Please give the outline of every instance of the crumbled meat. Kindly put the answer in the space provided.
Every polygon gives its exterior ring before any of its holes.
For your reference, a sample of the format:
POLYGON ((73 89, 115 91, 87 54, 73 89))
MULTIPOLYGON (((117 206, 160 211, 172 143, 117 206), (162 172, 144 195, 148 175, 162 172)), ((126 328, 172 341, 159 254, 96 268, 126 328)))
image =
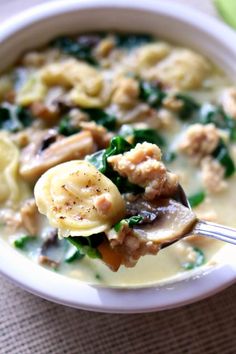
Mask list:
POLYGON ((26 200, 20 210, 20 214, 22 219, 22 223, 24 227, 29 233, 30 235, 34 236, 37 234, 38 228, 38 215, 39 215, 37 207, 34 199, 28 199, 30 200, 26 200))
POLYGON ((42 151, 40 149, 43 139, 42 134, 30 144, 22 151, 20 165, 20 173, 22 177, 26 180, 30 181, 34 181, 38 179, 42 174, 50 168, 64 162, 76 159, 81 159, 85 157, 85 156, 94 152, 94 142, 91 133, 87 131, 84 131, 65 138, 61 138, 61 139, 52 144, 47 148, 42 151))
POLYGON ((107 233, 107 237, 110 242, 111 248, 115 250, 117 253, 122 255, 121 263, 127 267, 134 267, 140 257, 145 255, 150 254, 154 255, 158 253, 159 249, 159 245, 141 238, 133 229, 128 227, 128 226, 125 222, 117 233, 113 231, 113 230, 107 233))
POLYGON ((70 110, 69 115, 70 119, 70 123, 75 127, 79 127, 80 125, 80 123, 89 121, 89 115, 81 110, 77 108, 74 108, 70 110))
POLYGON ((174 112, 178 112, 182 109, 183 105, 183 103, 180 99, 176 98, 173 96, 167 96, 163 101, 163 105, 165 108, 170 110, 174 112))
POLYGON ((178 176, 169 172, 161 161, 161 151, 157 145, 144 142, 146 143, 137 144, 135 148, 121 155, 121 154, 109 157, 108 162, 112 165, 113 169, 119 173, 122 177, 127 177, 130 182, 145 188, 144 197, 149 201, 161 196, 170 196, 174 194, 178 185, 178 176))
POLYGON ((207 156, 202 160, 201 165, 202 177, 203 183, 205 187, 209 192, 213 193, 217 193, 222 191, 226 189, 227 187, 227 183, 224 178, 225 170, 223 166, 216 160, 209 156, 207 156))
POLYGON ((236 119, 236 89, 235 87, 231 87, 224 90, 221 98, 221 102, 223 107, 224 112, 229 115, 235 119, 236 119))
POLYGON ((112 99, 113 103, 115 103, 120 106, 125 107, 133 107, 137 102, 137 101, 139 94, 139 85, 136 79, 126 77, 116 81, 115 90, 112 99))
POLYGON ((39 67, 45 64, 45 54, 39 52, 33 51, 31 52, 29 52, 23 56, 22 61, 22 65, 28 67, 39 67))
POLYGON ((110 132, 104 127, 100 125, 98 125, 94 122, 81 122, 79 126, 85 131, 89 131, 91 134, 99 150, 100 149, 107 148, 113 136, 114 135, 110 132))
POLYGON ((184 136, 183 140, 178 147, 179 151, 191 157, 194 161, 198 162, 204 157, 210 154, 214 151, 218 144, 220 140, 220 135, 218 129, 212 124, 203 125, 199 124, 194 124, 188 128, 184 136))
POLYGON ((3 224, 6 228, 8 233, 11 234, 15 233, 22 225, 22 221, 20 213, 9 209, 2 209, 4 210, 0 210, 0 223, 3 224))
POLYGON ((106 214, 110 209, 112 205, 111 201, 109 199, 110 197, 108 193, 107 194, 103 194, 96 197, 94 203, 95 208, 97 209, 98 213, 102 215, 106 215, 106 214))
POLYGON ((41 102, 33 102, 30 107, 31 111, 33 115, 34 116, 40 119, 46 123, 46 124, 51 126, 55 124, 57 121, 59 117, 59 111, 56 105, 47 105, 41 102))

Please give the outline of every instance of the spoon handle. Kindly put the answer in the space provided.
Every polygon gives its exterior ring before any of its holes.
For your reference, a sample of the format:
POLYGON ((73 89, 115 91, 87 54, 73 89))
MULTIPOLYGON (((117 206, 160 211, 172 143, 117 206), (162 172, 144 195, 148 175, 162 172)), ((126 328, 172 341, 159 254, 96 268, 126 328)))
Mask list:
POLYGON ((236 245, 236 229, 213 223, 200 220, 195 224, 195 225, 192 231, 191 229, 191 234, 202 236, 205 236, 213 238, 236 245))

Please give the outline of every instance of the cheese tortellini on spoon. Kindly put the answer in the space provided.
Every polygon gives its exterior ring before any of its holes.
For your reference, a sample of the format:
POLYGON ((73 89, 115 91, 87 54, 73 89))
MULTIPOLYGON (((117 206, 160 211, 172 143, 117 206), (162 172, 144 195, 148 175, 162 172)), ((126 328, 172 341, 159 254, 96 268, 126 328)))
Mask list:
POLYGON ((35 199, 40 212, 47 216, 51 225, 59 229, 59 235, 63 237, 74 236, 88 236, 108 230, 118 221, 124 217, 125 211, 125 207, 123 199, 116 186, 107 177, 102 174, 92 165, 86 161, 78 160, 63 163, 52 168, 42 175, 35 187, 35 199))

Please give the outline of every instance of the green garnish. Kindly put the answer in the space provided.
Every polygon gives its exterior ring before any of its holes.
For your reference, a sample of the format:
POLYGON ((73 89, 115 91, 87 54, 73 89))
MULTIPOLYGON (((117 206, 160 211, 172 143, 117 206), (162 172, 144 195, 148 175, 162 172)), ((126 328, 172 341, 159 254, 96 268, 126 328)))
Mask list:
POLYGON ((73 126, 73 124, 71 124, 71 118, 68 116, 64 116, 60 121, 58 127, 58 133, 63 135, 65 136, 69 136, 77 133, 81 130, 77 127, 73 126))
POLYGON ((102 280, 102 276, 100 274, 96 273, 95 276, 96 279, 98 280, 102 280))
POLYGON ((165 146, 165 141, 163 137, 156 131, 153 129, 134 129, 133 131, 134 141, 134 145, 136 145, 138 143, 148 142, 154 144, 155 144, 161 147, 165 146))
POLYGON ((187 262, 182 265, 185 270, 191 270, 201 266, 205 263, 205 256, 202 250, 196 247, 193 247, 193 249, 196 254, 196 258, 195 262, 187 262))
POLYGON ((113 131, 116 127, 116 120, 117 120, 115 116, 104 111, 100 109, 84 109, 83 111, 88 114, 91 120, 95 121, 98 125, 102 125, 103 126, 109 130, 113 131))
POLYGON ((203 202, 205 198, 205 196, 206 196, 204 191, 200 191, 194 194, 189 196, 188 199, 190 206, 193 208, 197 206, 203 202))
POLYGON ((116 45, 117 47, 126 49, 130 50, 136 47, 149 43, 153 41, 153 36, 148 34, 138 34, 128 33, 122 34, 124 33, 120 33, 115 35, 115 39, 116 45))
POLYGON ((26 245, 27 245, 29 241, 33 241, 35 240, 35 236, 29 235, 24 235, 22 236, 18 237, 20 238, 15 239, 13 243, 16 248, 20 249, 24 249, 26 245))
POLYGON ((88 40, 86 41, 79 37, 80 38, 72 38, 64 36, 63 37, 59 37, 54 40, 51 44, 52 46, 57 48, 59 49, 66 54, 70 55, 78 59, 83 60, 93 65, 97 65, 97 62, 93 54, 93 50, 95 46, 96 44, 98 44, 88 40))
POLYGON ((77 260, 79 260, 83 258, 84 256, 84 254, 83 254, 79 251, 77 247, 76 247, 72 244, 67 242, 68 248, 65 255, 64 261, 67 263, 71 263, 77 260))
POLYGON ((163 153, 163 161, 166 163, 170 163, 174 161, 177 157, 177 153, 173 151, 167 151, 163 153))
POLYGON ((138 216, 133 216, 129 218, 125 219, 123 219, 119 222, 114 225, 114 230, 117 232, 119 232, 121 228, 124 224, 127 224, 129 228, 131 228, 140 223, 143 219, 144 218, 140 215, 136 215, 138 216))
POLYGON ((12 105, 8 103, 3 103, 0 107, 0 129, 7 130, 12 132, 16 132, 28 127, 32 124, 33 118, 33 117, 30 112, 26 109, 20 106, 12 105))
POLYGON ((80 236, 74 237, 68 237, 67 239, 71 244, 77 248, 81 255, 85 255, 89 257, 94 259, 97 258, 101 259, 101 255, 97 248, 98 245, 103 242, 104 238, 105 237, 103 233, 99 234, 98 234, 87 237, 80 236))
POLYGON ((161 106, 162 102, 167 95, 158 85, 153 84, 149 82, 141 81, 140 82, 139 87, 140 89, 140 93, 139 98, 143 101, 147 103, 152 107, 154 108, 158 108, 161 106))
POLYGON ((207 103, 203 105, 202 106, 199 112, 199 123, 203 124, 207 124, 212 123, 218 128, 224 130, 226 130, 229 134, 230 140, 232 141, 236 141, 236 123, 235 119, 234 119, 228 115, 226 115, 220 106, 215 106, 211 104, 207 103))
POLYGON ((221 165, 225 168, 225 176, 226 178, 229 177, 234 174, 235 170, 235 165, 230 155, 229 151, 227 147, 224 143, 225 142, 221 141, 215 150, 212 155, 215 159, 219 161, 221 165))
POLYGON ((115 171, 112 168, 107 161, 108 157, 123 153, 129 151, 133 146, 126 141, 123 137, 119 136, 115 136, 111 141, 109 146, 106 150, 102 150, 95 153, 91 155, 86 157, 86 160, 92 164, 102 173, 110 179, 117 187, 121 193, 135 193, 133 194, 141 193, 144 189, 129 182, 127 178, 121 176, 115 171))
POLYGON ((193 98, 184 94, 176 94, 175 97, 176 98, 181 101, 183 105, 179 113, 179 117, 184 120, 189 119, 190 119, 195 112, 197 112, 200 106, 193 98))
POLYGON ((119 134, 124 137, 133 136, 133 144, 135 145, 138 143, 148 142, 154 144, 155 144, 161 147, 165 146, 166 144, 165 140, 162 135, 159 134, 156 130, 148 128, 140 129, 136 129, 131 126, 127 125, 124 125, 120 130, 119 134))

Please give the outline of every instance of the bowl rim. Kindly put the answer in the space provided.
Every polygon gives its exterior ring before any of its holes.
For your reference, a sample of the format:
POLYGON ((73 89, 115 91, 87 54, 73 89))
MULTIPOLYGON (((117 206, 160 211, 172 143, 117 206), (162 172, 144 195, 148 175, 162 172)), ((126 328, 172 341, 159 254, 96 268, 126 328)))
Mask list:
MULTIPOLYGON (((6 247, 0 247, 0 273, 21 287, 30 292, 46 299, 65 305, 77 308, 95 311, 118 313, 129 313, 148 312, 172 308, 194 302, 216 293, 236 281, 236 268, 231 264, 223 264, 200 271, 182 281, 174 281, 173 283, 138 289, 120 289, 97 287, 48 271, 21 255, 16 250, 8 248, 5 252, 6 247), (14 262, 9 261, 13 257, 14 262)), ((143 3, 139 2, 135 3, 130 0, 79 0, 69 0, 65 1, 50 2, 38 5, 24 11, 1 23, 0 44, 0 51, 2 42, 13 36, 21 29, 26 29, 34 23, 66 12, 77 11, 84 9, 111 9, 115 11, 118 8, 148 11, 152 11, 160 14, 174 17, 178 21, 185 22, 196 28, 203 30, 213 38, 224 43, 227 38, 227 43, 232 46, 236 57, 236 48, 234 44, 236 40, 236 35, 230 28, 205 14, 186 6, 171 2, 162 2, 154 0, 147 0, 143 3)))

